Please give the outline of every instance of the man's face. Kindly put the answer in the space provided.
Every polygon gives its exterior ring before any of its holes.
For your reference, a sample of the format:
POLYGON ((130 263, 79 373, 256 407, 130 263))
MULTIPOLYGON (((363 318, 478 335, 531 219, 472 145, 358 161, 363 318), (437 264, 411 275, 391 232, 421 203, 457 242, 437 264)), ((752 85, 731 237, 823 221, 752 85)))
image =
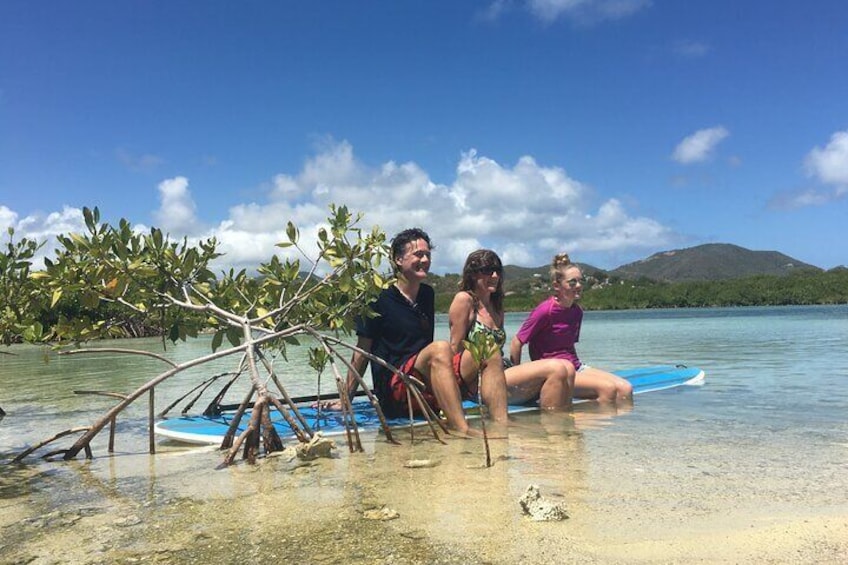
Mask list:
POLYGON ((422 239, 418 239, 410 242, 405 247, 403 256, 396 259, 399 273, 406 279, 412 281, 416 280, 420 281, 424 279, 428 274, 431 262, 431 255, 430 248, 426 241, 422 239))

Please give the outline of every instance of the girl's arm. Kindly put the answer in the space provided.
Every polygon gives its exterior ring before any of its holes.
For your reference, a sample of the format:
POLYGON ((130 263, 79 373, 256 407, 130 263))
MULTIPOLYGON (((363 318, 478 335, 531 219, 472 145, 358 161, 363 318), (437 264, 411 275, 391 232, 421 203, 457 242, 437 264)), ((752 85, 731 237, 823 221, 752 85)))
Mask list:
POLYGON ((510 343, 510 360, 514 365, 518 365, 521 363, 521 359, 522 349, 524 344, 519 340, 517 336, 514 336, 510 343))

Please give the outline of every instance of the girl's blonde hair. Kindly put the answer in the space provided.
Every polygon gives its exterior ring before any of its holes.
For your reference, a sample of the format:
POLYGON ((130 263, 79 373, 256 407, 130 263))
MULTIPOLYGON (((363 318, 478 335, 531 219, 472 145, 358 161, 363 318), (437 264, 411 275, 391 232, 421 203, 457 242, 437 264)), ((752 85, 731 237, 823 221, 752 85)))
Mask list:
POLYGON ((550 277, 553 284, 560 283, 563 277, 565 269, 570 266, 574 266, 579 268, 579 266, 571 261, 567 253, 560 253, 553 257, 550 268, 550 277))

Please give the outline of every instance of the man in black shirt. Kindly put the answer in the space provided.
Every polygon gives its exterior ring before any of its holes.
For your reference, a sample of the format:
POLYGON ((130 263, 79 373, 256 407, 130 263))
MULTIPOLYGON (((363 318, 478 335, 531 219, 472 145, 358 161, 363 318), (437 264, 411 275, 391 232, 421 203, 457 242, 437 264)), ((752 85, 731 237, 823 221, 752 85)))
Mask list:
MULTIPOLYGON (((433 288, 423 282, 429 272, 431 261, 431 245, 429 236, 423 230, 412 228, 399 233, 392 239, 391 258, 398 282, 382 292, 372 308, 379 316, 360 319, 357 324, 358 347, 373 354, 406 373, 414 375, 427 386, 422 395, 437 412, 440 408, 445 416, 449 427, 462 434, 469 434, 469 427, 463 413, 459 377, 454 374, 452 363, 452 351, 447 341, 434 341, 434 327, 435 313, 433 288)), ((399 376, 381 365, 371 362, 371 370, 375 392, 385 413, 391 417, 408 414, 406 386, 399 376)), ((486 399, 493 416, 497 421, 506 421, 506 387, 501 391, 496 391, 494 399, 486 399)), ((354 352, 352 366, 362 375, 368 359, 359 352, 354 352)), ((356 379, 350 373, 347 380, 351 397, 358 387, 356 379)))

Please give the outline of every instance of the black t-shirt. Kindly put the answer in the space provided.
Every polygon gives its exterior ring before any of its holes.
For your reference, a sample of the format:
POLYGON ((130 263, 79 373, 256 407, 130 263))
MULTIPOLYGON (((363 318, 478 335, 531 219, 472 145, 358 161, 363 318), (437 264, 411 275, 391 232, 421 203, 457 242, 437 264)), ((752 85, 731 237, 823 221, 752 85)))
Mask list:
MULTIPOLYGON (((372 339, 371 353, 399 369, 408 358, 422 350, 434 340, 434 289, 428 285, 420 284, 415 304, 411 304, 394 285, 382 291, 372 308, 379 316, 371 318, 363 318, 357 321, 356 335, 372 339)), ((378 364, 371 362, 371 370, 375 392, 379 399, 384 410, 389 413, 395 413, 388 386, 394 373, 378 364)))

